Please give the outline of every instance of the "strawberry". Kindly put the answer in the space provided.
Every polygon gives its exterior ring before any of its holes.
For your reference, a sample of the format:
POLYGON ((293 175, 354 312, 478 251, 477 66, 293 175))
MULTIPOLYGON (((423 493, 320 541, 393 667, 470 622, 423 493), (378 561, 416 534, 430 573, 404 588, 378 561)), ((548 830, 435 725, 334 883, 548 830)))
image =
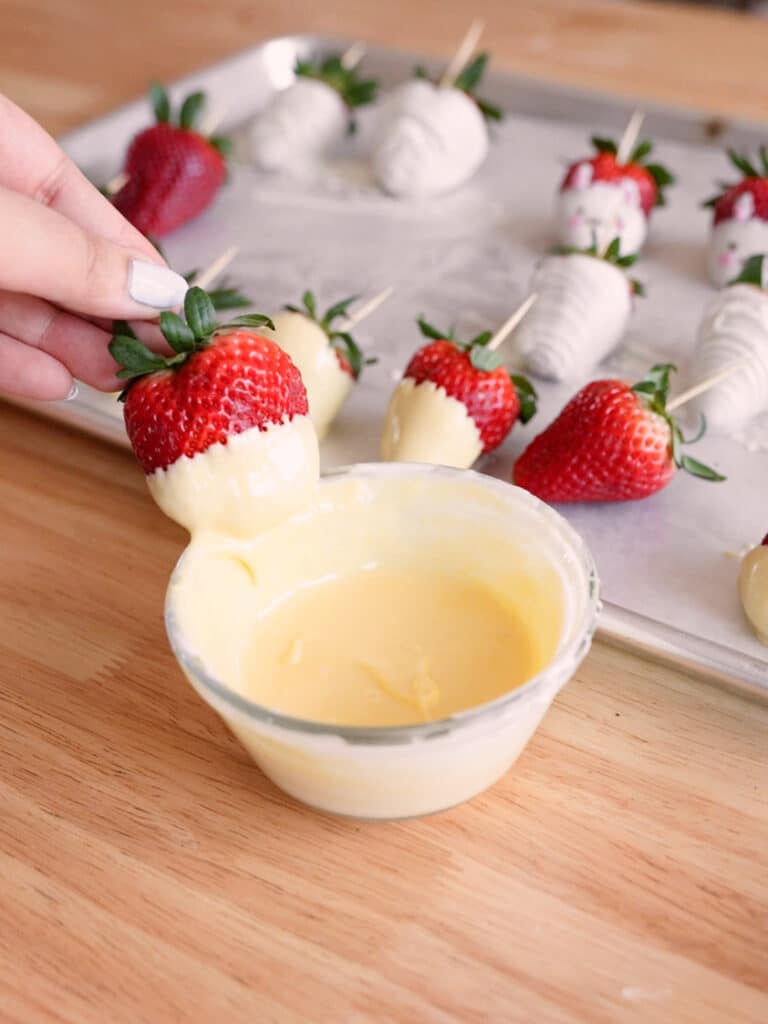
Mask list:
MULTIPOLYGON (((481 113, 487 122, 498 122, 502 120, 504 115, 500 108, 488 101, 477 96, 476 91, 484 76, 490 59, 490 54, 484 51, 468 62, 453 81, 452 87, 464 93, 476 103, 481 113)), ((422 66, 418 66, 415 70, 415 77, 438 84, 436 80, 432 79, 426 69, 422 66)))
POLYGON ((492 336, 491 332, 486 332, 465 343, 454 338, 452 332, 442 333, 420 318, 418 322, 421 333, 432 341, 415 352, 403 375, 418 384, 428 380, 443 389, 449 396, 462 402, 479 431, 485 453, 492 451, 502 443, 518 419, 525 424, 536 412, 536 391, 526 378, 510 374, 502 368, 500 355, 485 348, 492 336))
POLYGON ((703 433, 703 426, 697 437, 687 442, 666 408, 670 373, 675 369, 670 363, 652 367, 648 378, 632 386, 620 380, 600 380, 589 383, 572 398, 559 415, 526 449, 514 465, 513 482, 548 502, 591 502, 635 500, 647 497, 666 486, 678 468, 710 481, 722 481, 724 477, 681 452, 681 444, 696 441, 703 433))
POLYGON ((198 92, 187 97, 180 110, 178 125, 172 123, 170 101, 164 89, 156 84, 150 89, 157 123, 136 135, 128 150, 124 166, 127 182, 113 197, 114 206, 142 233, 163 236, 193 219, 209 206, 227 175, 225 156, 229 148, 229 141, 221 137, 206 138, 193 129, 205 101, 204 95, 198 92))
POLYGON ((303 315, 321 328, 328 338, 328 342, 334 350, 340 367, 356 381, 359 377, 364 366, 373 364, 378 361, 376 357, 365 358, 362 351, 349 332, 334 329, 333 324, 339 317, 347 318, 349 306, 356 301, 357 296, 342 300, 329 307, 321 317, 318 313, 315 295, 310 291, 305 291, 302 297, 302 306, 288 305, 284 307, 286 311, 303 315))
POLYGON ((306 392, 298 370, 277 344, 257 334, 257 327, 273 327, 269 318, 258 314, 241 316, 228 323, 216 325, 212 303, 204 290, 192 287, 187 294, 184 307, 186 321, 174 313, 161 313, 161 329, 174 354, 166 358, 151 351, 128 333, 116 334, 109 346, 111 354, 123 368, 117 375, 129 381, 122 394, 127 432, 137 458, 147 475, 170 466, 183 456, 193 457, 217 443, 225 444, 230 436, 255 428, 261 430, 308 413, 306 392))
POLYGON ((639 191, 640 205, 647 218, 654 207, 666 204, 664 189, 675 182, 674 176, 662 165, 655 163, 647 163, 646 159, 653 149, 653 142, 646 140, 639 143, 626 164, 618 164, 617 159, 617 145, 613 140, 594 136, 591 141, 598 153, 588 161, 580 160, 570 166, 561 185, 561 191, 573 187, 581 166, 586 162, 592 165, 592 181, 616 182, 623 178, 629 178, 635 181, 639 191))
POLYGON ((347 67, 343 60, 343 56, 336 54, 319 61, 297 60, 294 70, 297 78, 306 78, 322 82, 338 92, 350 113, 349 131, 354 132, 356 126, 351 114, 355 109, 372 103, 376 98, 378 90, 378 81, 360 78, 355 66, 347 67))
POLYGON ((720 192, 706 201, 703 205, 714 208, 714 225, 735 217, 737 204, 740 198, 749 194, 752 198, 753 217, 768 221, 768 147, 762 145, 759 150, 759 163, 753 164, 749 158, 732 150, 727 151, 729 160, 743 176, 741 181, 734 183, 720 182, 720 192))

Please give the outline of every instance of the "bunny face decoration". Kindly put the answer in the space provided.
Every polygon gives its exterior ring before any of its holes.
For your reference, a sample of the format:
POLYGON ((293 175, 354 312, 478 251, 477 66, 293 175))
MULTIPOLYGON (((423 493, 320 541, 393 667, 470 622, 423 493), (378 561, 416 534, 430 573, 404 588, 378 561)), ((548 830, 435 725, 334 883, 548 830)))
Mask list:
POLYGON ((572 183, 557 195, 556 218, 558 236, 562 245, 585 250, 594 243, 601 252, 615 238, 619 239, 622 255, 638 254, 644 243, 647 233, 647 220, 641 205, 639 188, 636 181, 628 176, 614 181, 595 181, 593 165, 585 160, 577 165, 572 183))

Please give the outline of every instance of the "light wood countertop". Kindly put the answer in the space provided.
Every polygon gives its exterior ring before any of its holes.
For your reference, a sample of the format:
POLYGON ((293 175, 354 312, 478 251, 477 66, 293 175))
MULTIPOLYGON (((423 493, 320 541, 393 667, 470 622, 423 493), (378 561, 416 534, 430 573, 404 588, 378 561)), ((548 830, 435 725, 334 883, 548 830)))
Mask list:
MULTIPOLYGON (((336 820, 303 809, 275 790, 182 678, 166 645, 162 621, 163 588, 185 538, 155 510, 132 456, 0 403, 0 1023, 83 1024, 431 1022, 761 1024, 768 1018, 768 705, 599 643, 508 777, 473 803, 431 819, 373 826, 336 820)), ((0 87, 56 132, 139 94, 150 76, 170 79, 271 34, 319 30, 445 54, 467 25, 466 1, 419 2, 233 0, 106 3, 5 0, 0 5, 0 87)), ((498 62, 521 72, 676 102, 723 114, 768 116, 768 23, 671 5, 545 0, 528 3, 480 2, 498 62)))

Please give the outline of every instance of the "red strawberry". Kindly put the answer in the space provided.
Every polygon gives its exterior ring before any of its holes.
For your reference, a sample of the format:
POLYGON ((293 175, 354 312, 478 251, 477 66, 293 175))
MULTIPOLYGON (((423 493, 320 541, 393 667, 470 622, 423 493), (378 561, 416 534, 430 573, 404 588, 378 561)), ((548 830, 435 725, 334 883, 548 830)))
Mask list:
POLYGON ((714 207, 714 225, 726 220, 733 219, 736 215, 736 205, 742 195, 751 195, 753 210, 751 217, 768 220, 768 148, 761 146, 759 152, 759 164, 753 164, 750 159, 729 149, 727 154, 730 161, 743 175, 742 180, 734 184, 722 183, 720 193, 706 201, 704 205, 714 207))
POLYGON ((185 301, 186 322, 174 313, 161 313, 161 328, 175 355, 166 358, 150 351, 135 338, 124 333, 114 336, 109 351, 123 368, 118 376, 131 379, 123 394, 126 429, 135 453, 146 474, 169 467, 182 456, 192 457, 217 443, 225 443, 229 437, 255 427, 262 430, 308 412, 307 395, 300 374, 286 353, 274 342, 258 335, 256 328, 273 325, 268 318, 257 314, 241 316, 229 323, 217 327, 210 299, 201 288, 190 288, 185 301))
POLYGON ((194 130, 194 124, 204 104, 204 94, 196 93, 187 97, 181 108, 178 126, 171 123, 171 111, 168 96, 160 86, 153 85, 152 96, 157 123, 138 134, 130 145, 124 166, 127 182, 113 198, 114 205, 136 228, 146 235, 163 236, 191 220, 208 207, 226 178, 227 170, 223 153, 227 151, 229 141, 218 137, 208 139, 194 130))
POLYGON ((328 338, 328 342, 334 350, 340 367, 355 380, 359 378, 364 366, 373 364, 378 361, 376 357, 365 358, 362 351, 349 332, 334 329, 334 321, 341 317, 347 318, 349 306, 356 300, 356 296, 340 301, 331 306, 321 317, 318 313, 315 297, 311 291, 305 291, 302 297, 302 306, 286 305, 285 310, 301 314, 319 325, 328 338))
POLYGON ((514 467, 513 482, 548 502, 590 502, 634 500, 647 497, 665 487, 678 467, 705 479, 719 482, 723 477, 680 451, 683 438, 679 428, 666 410, 671 364, 654 365, 648 379, 633 386, 618 380, 601 380, 590 383, 575 395, 558 416, 525 450, 514 467))
POLYGON ((422 334, 433 340, 418 350, 409 362, 404 375, 418 383, 430 381, 463 404, 479 430, 485 453, 492 451, 502 443, 518 418, 525 424, 536 412, 536 393, 526 378, 510 374, 502 368, 499 355, 485 348, 492 336, 489 331, 466 343, 456 340, 451 333, 442 333, 420 318, 418 322, 422 334))
POLYGON ((613 140, 593 137, 591 141, 597 151, 596 155, 588 160, 579 160, 570 166, 561 185, 561 191, 573 187, 581 166, 586 163, 592 166, 592 181, 614 182, 624 178, 631 178, 637 183, 641 207, 647 217, 655 206, 665 205, 664 189, 675 181, 674 176, 662 165, 654 163, 646 163, 645 158, 652 152, 653 144, 647 140, 639 143, 626 164, 618 164, 617 159, 617 146, 613 140))

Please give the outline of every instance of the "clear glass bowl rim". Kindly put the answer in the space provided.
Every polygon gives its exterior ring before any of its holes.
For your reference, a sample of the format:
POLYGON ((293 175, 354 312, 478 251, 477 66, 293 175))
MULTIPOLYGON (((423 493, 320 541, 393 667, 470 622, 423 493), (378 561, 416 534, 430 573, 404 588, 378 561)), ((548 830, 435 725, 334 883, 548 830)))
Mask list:
POLYGON ((181 569, 189 548, 182 553, 172 573, 165 603, 165 626, 173 654, 202 696, 210 694, 214 708, 220 701, 238 716, 244 716, 255 723, 300 734, 331 737, 357 744, 383 745, 405 743, 442 735, 498 715, 511 705, 526 700, 555 677, 570 678, 587 651, 596 627, 600 607, 598 574, 593 558, 583 539, 560 513, 528 492, 506 481, 472 470, 417 463, 351 463, 321 473, 321 480, 344 478, 395 478, 401 476, 436 476, 444 479, 471 480, 505 498, 514 491, 516 500, 523 500, 554 523, 581 562, 587 585, 587 597, 581 618, 574 626, 571 639, 540 672, 522 685, 496 699, 436 721, 397 726, 347 726, 316 722, 278 713, 240 695, 210 674, 196 657, 188 655, 177 638, 181 635, 171 609, 170 594, 174 580, 181 569))

